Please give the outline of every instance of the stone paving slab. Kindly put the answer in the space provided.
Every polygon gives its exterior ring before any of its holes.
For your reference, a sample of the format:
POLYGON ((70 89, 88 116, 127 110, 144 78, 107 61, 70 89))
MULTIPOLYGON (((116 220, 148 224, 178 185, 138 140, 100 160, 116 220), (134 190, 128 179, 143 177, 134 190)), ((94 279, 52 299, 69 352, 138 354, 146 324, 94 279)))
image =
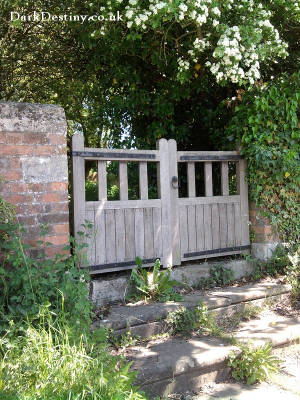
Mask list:
POLYGON ((247 301, 288 293, 290 289, 290 285, 284 285, 272 282, 262 282, 236 287, 231 286, 224 289, 215 290, 208 292, 198 291, 194 293, 183 296, 183 301, 179 302, 156 303, 137 305, 111 306, 108 317, 93 324, 94 327, 103 326, 117 331, 129 327, 142 325, 151 322, 159 321, 165 318, 169 312, 174 311, 180 307, 193 308, 201 301, 207 304, 209 310, 212 310, 228 306, 247 301))
MULTIPOLYGON (((188 390, 197 390, 205 383, 212 381, 219 381, 229 377, 229 370, 226 364, 230 351, 238 348, 227 344, 220 339, 209 337, 194 337, 187 340, 174 338, 170 338, 162 342, 156 343, 150 343, 145 347, 133 347, 127 350, 127 358, 133 362, 132 368, 139 371, 137 382, 147 393, 153 396, 188 390)), ((235 337, 246 342, 250 341, 256 346, 271 342, 275 346, 282 346, 300 337, 299 322, 299 317, 291 317, 279 316, 273 313, 269 313, 251 321, 243 323, 238 331, 234 333, 235 337)))

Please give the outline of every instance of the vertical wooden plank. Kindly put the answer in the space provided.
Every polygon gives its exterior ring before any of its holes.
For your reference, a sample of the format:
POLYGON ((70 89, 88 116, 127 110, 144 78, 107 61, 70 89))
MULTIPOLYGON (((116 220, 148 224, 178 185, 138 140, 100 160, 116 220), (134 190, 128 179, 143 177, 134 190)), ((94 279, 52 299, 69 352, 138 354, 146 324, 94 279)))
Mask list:
POLYGON ((187 206, 183 205, 181 205, 180 210, 180 233, 181 255, 182 255, 188 251, 188 223, 187 210, 187 206))
POLYGON ((162 244, 161 225, 161 209, 159 208, 153 208, 153 223, 154 243, 154 249, 155 257, 158 258, 162 257, 162 244))
POLYGON ((228 203, 227 206, 227 225, 228 239, 227 244, 228 242, 228 247, 233 247, 235 244, 235 239, 234 220, 234 207, 232 203, 228 203))
POLYGON ((220 223, 219 208, 219 204, 212 204, 212 233, 213 249, 219 249, 220 247, 220 223))
POLYGON ((119 180, 120 196, 120 200, 128 200, 128 185, 127 166, 127 162, 121 161, 119 163, 119 180))
POLYGON ((196 205, 196 226, 197 246, 197 251, 205 250, 204 249, 205 238, 204 235, 204 220, 203 209, 203 205, 196 205))
POLYGON ((196 251, 196 217, 195 212, 196 210, 194 205, 192 205, 187 207, 188 219, 187 217, 188 223, 188 248, 190 252, 196 251))
POLYGON ((147 162, 139 162, 139 185, 140 199, 143 200, 148 199, 148 181, 147 166, 147 162))
MULTIPOLYGON (((72 156, 73 178, 73 197, 74 219, 74 231, 76 239, 78 240, 81 238, 76 234, 83 229, 81 225, 84 223, 85 211, 85 162, 83 157, 77 156, 72 156)), ((72 138, 72 151, 84 151, 84 139, 83 135, 79 134, 75 134, 72 138)))
POLYGON ((145 249, 144 253, 146 258, 153 258, 154 254, 154 240, 153 225, 152 208, 144 208, 144 231, 145 249))
POLYGON ((85 215, 85 219, 92 223, 93 227, 85 233, 89 234, 89 237, 84 239, 88 245, 87 250, 87 259, 88 265, 95 265, 96 252, 95 247, 95 219, 94 214, 96 213, 92 210, 86 210, 85 215))
POLYGON ((106 161, 98 161, 98 199, 99 201, 103 200, 107 200, 107 178, 106 161))
POLYGON ((234 203, 234 218, 235 236, 235 246, 237 246, 241 245, 241 208, 239 203, 234 203))
POLYGON ((212 234, 212 222, 211 205, 207 204, 206 204, 203 206, 204 210, 204 224, 205 244, 205 250, 211 250, 213 249, 212 234))
POLYGON ((136 256, 135 251, 135 234, 134 230, 135 226, 134 219, 134 209, 125 209, 125 254, 126 260, 134 260, 136 256))
POLYGON ((227 211, 227 207, 225 203, 221 203, 220 205, 219 203, 219 207, 220 227, 220 248, 224 248, 228 247, 228 228, 227 211))
POLYGON ((122 209, 116 209, 115 211, 116 231, 116 258, 118 262, 124 262, 126 257, 125 254, 125 223, 124 210, 122 209))
POLYGON ((205 186, 205 195, 206 197, 213 196, 213 190, 212 171, 212 162, 205 162, 204 165, 205 186))
POLYGON ((96 256, 96 264, 104 264, 106 261, 106 233, 105 214, 105 210, 101 207, 99 207, 96 212, 95 215, 95 234, 96 256))
POLYGON ((178 196, 179 198, 178 186, 176 187, 170 184, 172 180, 172 177, 178 177, 177 147, 176 141, 174 139, 170 139, 168 142, 169 173, 169 188, 170 200, 169 204, 170 210, 171 216, 170 214, 171 252, 171 266, 181 264, 180 245, 180 236, 179 215, 178 196))
POLYGON ((240 160, 238 170, 239 168, 239 189, 241 204, 241 245, 250 245, 249 226, 249 217, 248 194, 248 186, 246 181, 247 167, 246 160, 240 160))
POLYGON ((144 238, 145 233, 144 232, 144 224, 143 209, 141 208, 135 210, 135 250, 136 256, 141 258, 142 260, 144 257, 144 244, 146 243, 147 246, 147 242, 145 242, 144 238))
POLYGON ((158 189, 161 200, 162 218, 162 229, 163 251, 162 263, 163 267, 173 266, 172 253, 172 244, 171 221, 170 198, 171 185, 170 181, 169 166, 169 158, 168 143, 166 139, 160 139, 157 144, 158 147, 160 160, 158 168, 158 181, 159 185, 158 189))
POLYGON ((188 191, 188 196, 189 198, 193 198, 196 197, 196 190, 195 171, 195 163, 193 162, 188 162, 187 165, 188 191))
POLYGON ((115 214, 115 210, 111 210, 107 209, 109 210, 105 210, 105 215, 106 237, 106 260, 108 263, 115 262, 116 260, 116 227, 115 214))
POLYGON ((223 161, 221 164, 221 192, 223 196, 225 196, 229 195, 229 182, 228 167, 228 163, 227 161, 223 161))

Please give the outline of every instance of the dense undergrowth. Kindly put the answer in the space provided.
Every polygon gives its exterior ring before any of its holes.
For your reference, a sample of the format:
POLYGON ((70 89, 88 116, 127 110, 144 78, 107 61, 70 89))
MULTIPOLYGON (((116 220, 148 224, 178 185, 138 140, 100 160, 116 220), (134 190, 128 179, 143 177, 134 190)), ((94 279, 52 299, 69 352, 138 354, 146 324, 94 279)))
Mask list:
MULTIPOLYGON (((72 242, 73 255, 67 256, 57 255, 53 260, 30 258, 22 239, 22 230, 15 220, 12 207, 0 199, 0 251, 2 255, 0 261, 0 400, 100 400, 146 399, 133 385, 136 373, 129 371, 130 365, 120 358, 111 356, 108 350, 107 332, 103 330, 90 331, 92 312, 92 306, 88 299, 88 276, 78 266, 78 262, 83 257, 85 245, 72 242)), ((82 240, 86 234, 82 232, 82 240)))

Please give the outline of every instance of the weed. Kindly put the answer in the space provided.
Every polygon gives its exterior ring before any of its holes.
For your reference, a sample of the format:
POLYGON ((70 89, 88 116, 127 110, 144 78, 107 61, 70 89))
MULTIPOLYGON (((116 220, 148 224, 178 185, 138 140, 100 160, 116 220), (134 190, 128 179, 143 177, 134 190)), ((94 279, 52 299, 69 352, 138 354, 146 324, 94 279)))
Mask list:
POLYGON ((133 337, 130 331, 126 331, 126 333, 121 335, 121 336, 116 334, 113 329, 109 329, 107 332, 107 337, 108 341, 111 345, 117 349, 123 349, 130 346, 134 346, 140 339, 140 337, 138 336, 133 337))
POLYGON ((234 273, 231 269, 227 268, 224 267, 220 265, 217 265, 210 268, 210 273, 209 271, 210 276, 207 278, 201 277, 199 282, 197 286, 200 289, 205 289, 212 288, 218 286, 225 286, 229 284, 230 282, 234 280, 234 273))
POLYGON ((201 302, 197 307, 190 309, 185 308, 187 307, 180 307, 175 311, 169 313, 166 319, 172 335, 176 335, 187 336, 191 334, 191 332, 196 330, 200 333, 207 333, 213 335, 219 336, 221 332, 217 326, 213 317, 208 311, 207 306, 201 302))
POLYGON ((174 291, 174 286, 178 286, 182 284, 176 280, 172 280, 170 276, 171 273, 169 268, 160 272, 160 264, 159 260, 156 260, 152 271, 148 271, 142 268, 142 261, 137 256, 136 261, 138 267, 132 270, 130 279, 133 292, 131 295, 135 300, 141 299, 148 299, 154 301, 178 301, 182 300, 182 296, 174 291))
POLYGON ((233 351, 230 355, 228 364, 232 369, 231 373, 234 379, 238 381, 245 382, 250 385, 259 382, 265 381, 269 377, 270 373, 274 373, 277 372, 281 361, 276 357, 272 355, 272 347, 270 343, 268 343, 263 346, 255 348, 249 344, 240 344, 239 346, 241 351, 233 351))

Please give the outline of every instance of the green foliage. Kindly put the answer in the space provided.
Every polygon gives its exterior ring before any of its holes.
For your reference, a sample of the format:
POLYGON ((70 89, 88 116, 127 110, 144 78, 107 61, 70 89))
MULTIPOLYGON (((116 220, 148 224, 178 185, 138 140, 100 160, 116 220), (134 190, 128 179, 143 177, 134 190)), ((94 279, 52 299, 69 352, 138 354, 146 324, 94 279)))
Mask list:
POLYGON ((272 350, 272 345, 268 343, 263 346, 255 348, 251 345, 239 344, 241 351, 235 351, 230 354, 228 365, 232 368, 231 372, 234 379, 238 381, 245 382, 250 385, 259 382, 265 381, 271 373, 277 372, 280 364, 280 360, 271 354, 272 350))
MULTIPOLYGON (((72 327, 59 317, 54 321, 49 310, 42 308, 37 322, 34 326, 28 322, 21 337, 9 331, 0 340, 0 400, 7 400, 39 400, 43 399, 52 400, 113 400, 129 399, 133 400, 146 399, 132 386, 135 379, 136 373, 128 371, 131 366, 118 357, 112 357, 108 351, 104 331, 96 331, 87 335, 74 336, 72 327)), ((13 327, 9 328, 13 331, 13 327)))
MULTIPOLYGON (((85 271, 78 266, 83 262, 83 257, 86 246, 85 242, 80 244, 71 238, 70 246, 66 246, 66 250, 73 251, 73 255, 65 256, 58 254, 52 259, 45 258, 41 251, 40 258, 30 258, 28 251, 29 246, 23 243, 22 238, 24 231, 15 220, 10 219, 10 211, 0 226, 1 232, 5 237, 5 241, 0 240, 0 251, 2 255, 0 262, 0 332, 6 329, 9 321, 21 322, 25 318, 34 319, 38 313, 41 305, 51 305, 51 311, 58 313, 63 310, 67 318, 76 326, 84 326, 90 322, 91 305, 88 299, 88 285, 89 277, 85 271)), ((82 242, 88 234, 80 231, 82 242)), ((40 241, 38 244, 47 246, 47 242, 40 241)))
POLYGON ((234 280, 234 273, 230 268, 226 268, 220 265, 217 265, 210 268, 210 273, 209 271, 210 276, 207 278, 201 277, 197 286, 201 289, 205 289, 212 288, 218 286, 225 286, 229 284, 230 282, 234 280))
POLYGON ((167 317, 166 320, 170 329, 170 333, 173 335, 187 336, 196 330, 200 333, 206 333, 219 336, 221 332, 217 326, 213 317, 209 312, 207 307, 204 303, 200 302, 198 306, 194 308, 188 309, 183 306, 179 307, 176 311, 170 312, 167 317))
POLYGON ((149 271, 143 268, 142 267, 142 261, 137 256, 136 261, 138 267, 132 270, 130 279, 133 290, 134 291, 133 296, 136 300, 141 298, 146 299, 153 301, 179 301, 182 299, 181 295, 174 291, 174 286, 179 286, 182 284, 180 282, 171 279, 171 272, 169 268, 164 270, 160 271, 160 263, 158 259, 156 260, 152 271, 149 271))
POLYGON ((292 253, 298 249, 300 234, 299 214, 300 210, 299 188, 300 182, 300 128, 299 123, 300 103, 299 98, 300 72, 289 76, 285 75, 281 78, 268 84, 264 84, 244 94, 242 101, 235 109, 235 113, 226 131, 232 140, 236 140, 241 146, 241 151, 248 163, 248 178, 251 198, 262 211, 262 215, 268 218, 283 242, 289 243, 292 253))
POLYGON ((257 317, 262 311, 262 307, 261 306, 257 306, 253 304, 249 303, 250 304, 245 304, 243 309, 239 314, 238 312, 238 317, 243 320, 249 321, 250 320, 257 317))
POLYGON ((109 343, 117 349, 122 349, 130 346, 134 346, 136 344, 140 337, 138 336, 133 337, 129 329, 126 333, 125 333, 120 336, 115 333, 113 329, 109 329, 107 332, 107 339, 109 343))
POLYGON ((273 276, 281 275, 286 273, 292 269, 292 264, 289 258, 287 249, 281 246, 277 246, 273 253, 271 258, 265 261, 261 260, 254 259, 250 257, 248 259, 252 264, 254 268, 251 276, 252 279, 257 280, 267 276, 273 276))

